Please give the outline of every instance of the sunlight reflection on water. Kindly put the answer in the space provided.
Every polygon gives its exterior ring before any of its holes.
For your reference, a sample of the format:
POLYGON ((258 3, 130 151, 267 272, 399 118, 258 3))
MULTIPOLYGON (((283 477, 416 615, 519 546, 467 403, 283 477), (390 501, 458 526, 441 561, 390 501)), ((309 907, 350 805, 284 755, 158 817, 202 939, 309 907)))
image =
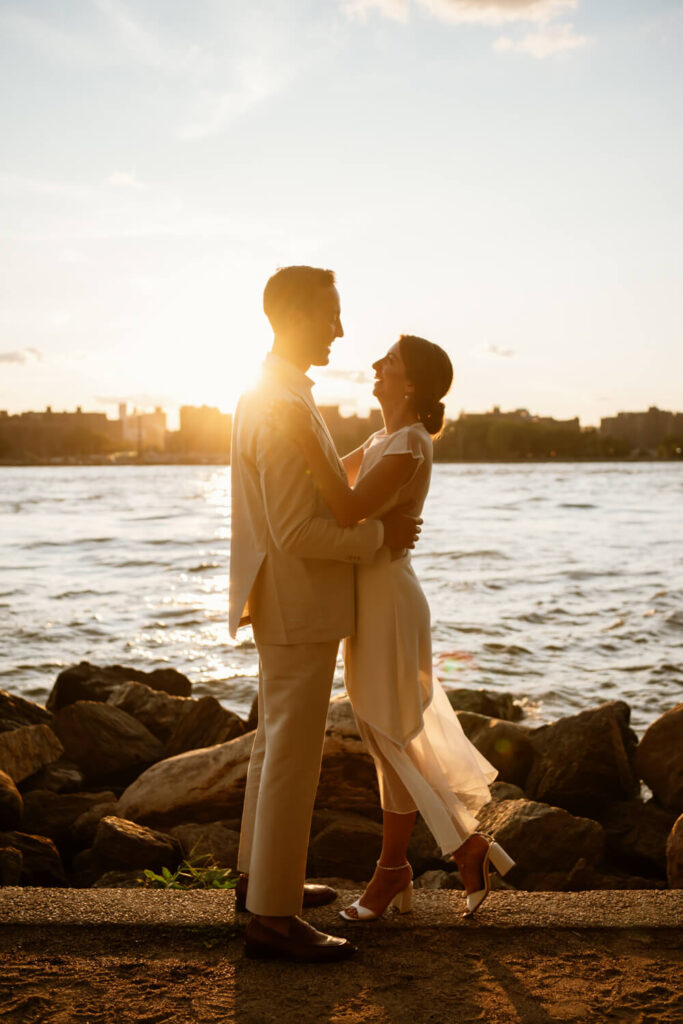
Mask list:
MULTIPOLYGON (((621 696, 631 704, 638 729, 682 698, 683 572, 681 565, 683 464, 436 465, 423 533, 413 561, 432 608, 434 655, 456 652, 442 671, 448 684, 506 690, 528 698, 530 710, 542 720, 621 696)), ((256 690, 257 656, 249 630, 233 641, 227 627, 229 523, 229 471, 221 467, 169 466, 165 467, 34 467, 0 469, 0 525, 4 542, 0 583, 0 686, 44 701, 60 668, 83 659, 149 668, 171 665, 189 674, 197 693, 211 693, 244 716, 256 690)), ((340 665, 334 686, 341 687, 340 665)))

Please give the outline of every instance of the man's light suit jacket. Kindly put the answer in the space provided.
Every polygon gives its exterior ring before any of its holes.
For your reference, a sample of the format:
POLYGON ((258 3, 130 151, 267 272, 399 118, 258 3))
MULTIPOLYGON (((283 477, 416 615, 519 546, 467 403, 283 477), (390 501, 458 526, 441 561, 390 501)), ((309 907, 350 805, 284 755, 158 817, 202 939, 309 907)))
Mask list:
POLYGON ((311 394, 312 382, 296 367, 272 352, 266 359, 258 386, 241 397, 234 417, 231 460, 232 498, 230 580, 230 633, 234 637, 240 624, 251 619, 258 644, 302 644, 337 640, 354 633, 354 563, 371 562, 383 541, 383 524, 373 519, 349 528, 340 527, 318 493, 298 447, 266 423, 267 404, 275 399, 303 403, 311 413, 323 447, 336 469, 346 478, 332 441, 311 394))

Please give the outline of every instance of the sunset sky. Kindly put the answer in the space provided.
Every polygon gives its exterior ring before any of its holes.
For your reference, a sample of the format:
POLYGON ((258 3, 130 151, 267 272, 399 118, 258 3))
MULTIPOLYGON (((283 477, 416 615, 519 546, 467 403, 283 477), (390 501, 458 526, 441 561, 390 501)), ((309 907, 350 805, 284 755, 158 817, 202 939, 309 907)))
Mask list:
POLYGON ((594 422, 621 409, 683 409, 683 121, 682 0, 130 0, 0 0, 0 408, 15 411, 45 408, 115 411, 118 400, 174 412, 180 404, 212 404, 227 411, 271 344, 260 300, 265 279, 281 264, 310 263, 337 271, 346 337, 335 344, 329 369, 315 372, 319 402, 370 403, 370 387, 360 375, 403 331, 425 335, 450 351, 457 377, 447 411, 483 411, 493 405, 594 422))

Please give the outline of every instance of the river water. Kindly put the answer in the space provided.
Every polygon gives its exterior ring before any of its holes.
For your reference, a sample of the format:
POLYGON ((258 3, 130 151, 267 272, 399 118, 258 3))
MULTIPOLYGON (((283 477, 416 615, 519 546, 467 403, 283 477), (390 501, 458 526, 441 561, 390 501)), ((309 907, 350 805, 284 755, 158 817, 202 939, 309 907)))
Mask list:
MULTIPOLYGON (((524 699, 531 719, 544 721, 620 697, 631 705, 633 726, 639 731, 683 696, 683 464, 679 463, 593 464, 456 464, 435 466, 422 537, 412 559, 432 608, 434 654, 446 684, 508 691, 524 699)), ((249 629, 232 641, 227 630, 227 581, 229 549, 229 470, 213 466, 111 467, 5 467, 0 470, 0 688, 44 702, 59 670, 77 661, 126 664, 146 669, 173 665, 191 678, 195 695, 212 694, 244 716, 256 691, 257 657, 249 629)), ((339 666, 334 689, 342 686, 339 666)))

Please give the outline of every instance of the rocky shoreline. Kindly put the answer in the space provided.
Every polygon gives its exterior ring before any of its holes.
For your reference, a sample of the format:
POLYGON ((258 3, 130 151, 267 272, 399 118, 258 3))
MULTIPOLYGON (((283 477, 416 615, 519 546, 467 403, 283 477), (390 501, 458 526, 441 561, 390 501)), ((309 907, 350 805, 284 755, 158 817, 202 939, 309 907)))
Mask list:
MULTIPOLYGON (((122 666, 98 667, 84 662, 60 672, 45 707, 0 690, 0 885, 93 888, 138 886, 144 868, 173 870, 184 857, 205 855, 221 867, 235 868, 246 771, 256 723, 256 708, 245 722, 212 697, 193 698, 190 680, 171 668, 148 673, 122 666)), ((511 696, 480 690, 449 690, 450 699, 469 738, 500 771, 490 802, 478 813, 482 829, 494 833, 518 864, 498 887, 535 891, 683 888, 683 703, 663 713, 639 740, 629 727, 630 709, 617 700, 537 728, 524 723, 522 705, 511 696), (648 800, 641 797, 641 779, 653 794, 648 800)), ((348 700, 339 697, 330 704, 320 784, 312 828, 308 876, 363 882, 371 875, 380 846, 381 818, 374 768, 359 739, 348 700)), ((453 863, 443 857, 423 822, 418 821, 409 852, 418 888, 463 888, 453 863)))

